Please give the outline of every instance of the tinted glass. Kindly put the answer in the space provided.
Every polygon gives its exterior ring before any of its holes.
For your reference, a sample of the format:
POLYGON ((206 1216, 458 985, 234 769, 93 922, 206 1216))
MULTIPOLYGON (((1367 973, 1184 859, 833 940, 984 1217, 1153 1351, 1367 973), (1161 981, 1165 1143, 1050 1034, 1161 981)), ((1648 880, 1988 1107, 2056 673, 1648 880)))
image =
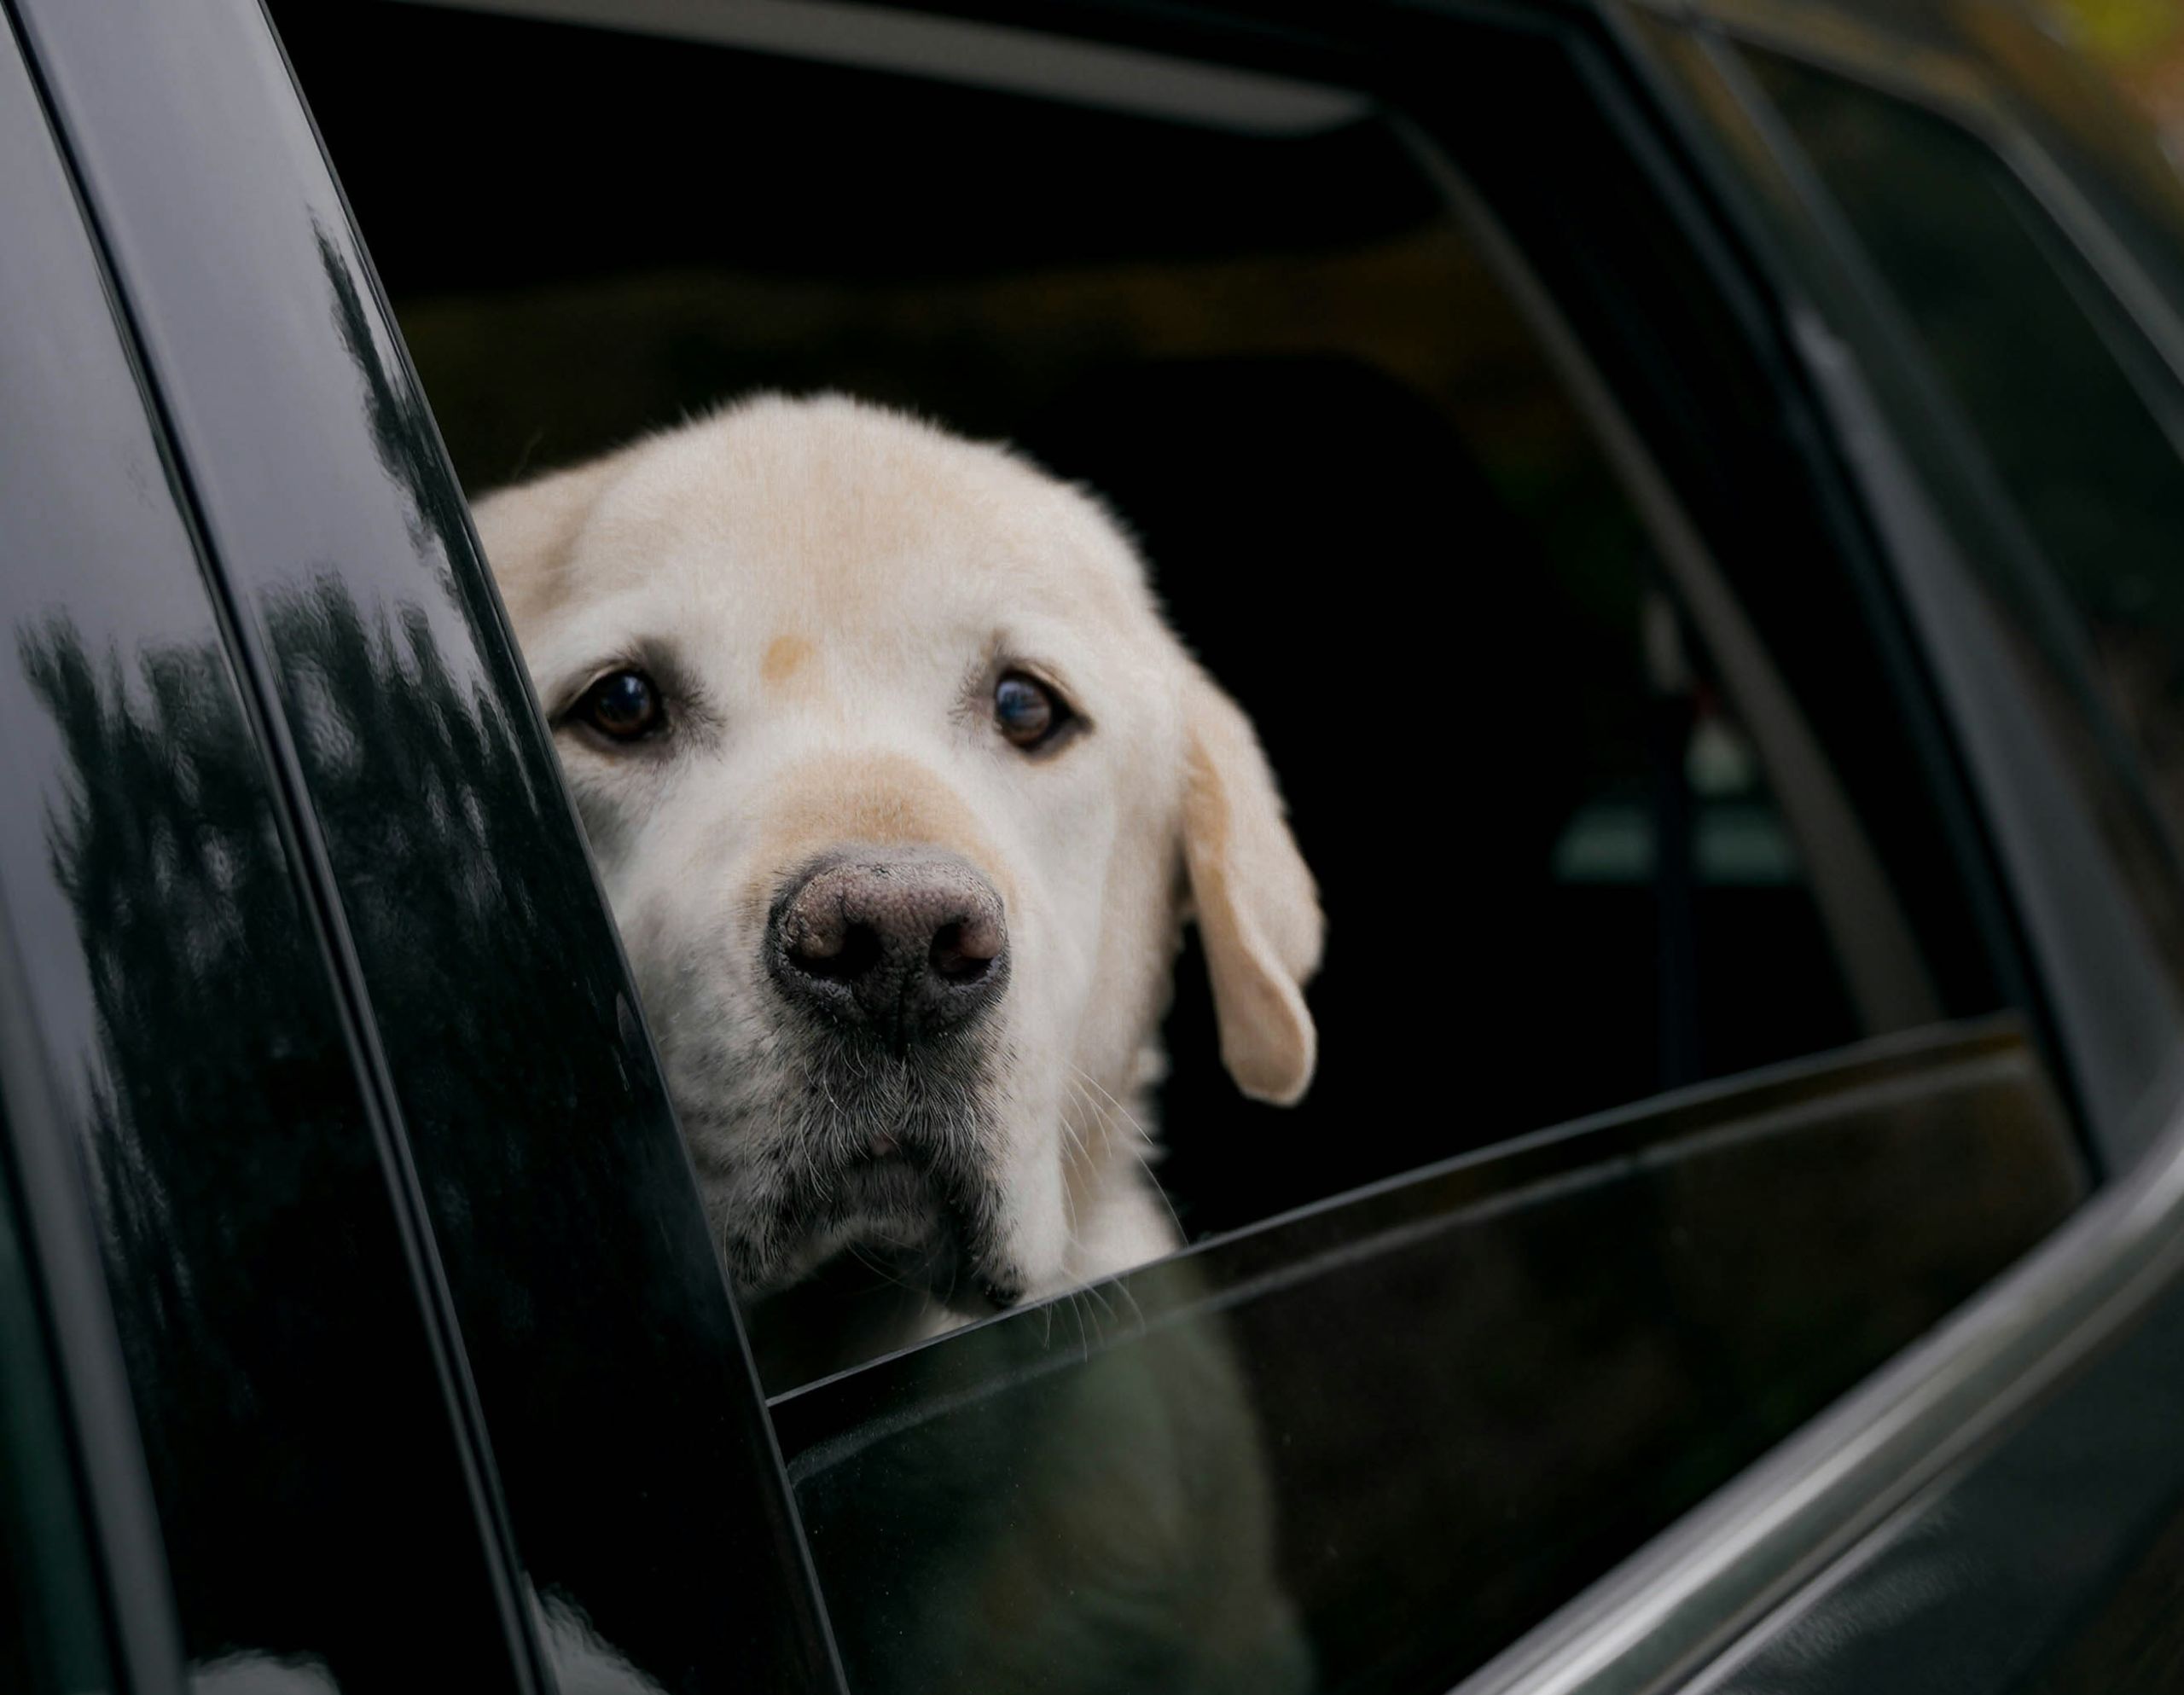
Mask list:
POLYGON ((1769 1695, 1790 1687, 1816 1695, 1920 1695, 1942 1689, 2029 1695, 2157 1695, 2176 1687, 2184 1657, 2184 1619, 2177 1603, 2184 1579, 2184 1455, 2175 1439, 2176 1409, 2184 1391, 2184 1296, 2170 1268, 2152 1279, 2112 1332, 2106 1329, 2065 1384, 2048 1390, 1969 1463, 1957 1466, 1774 1615, 1702 1681, 1709 1695, 1769 1695))
POLYGON ((1443 1691, 1913 1339, 2059 1221, 2081 1191, 2067 1131, 2022 1036, 2006 1025, 1949 1032, 1566 1127, 1228 1240, 780 1400, 774 1408, 854 1688, 870 1691, 966 1686, 1060 1690, 1443 1691))
POLYGON ((2066 744, 2109 842, 2173 966, 2184 971, 2184 911, 2174 845, 2184 819, 2184 583, 2175 566, 2184 537, 2184 392, 2053 222, 1991 149, 1949 124, 1844 79, 1766 55, 1751 61, 1913 325, 1935 372, 1992 459, 1995 501, 2013 512, 2038 549, 2030 560, 1981 549, 1977 560, 2009 619, 2023 666, 2066 744))

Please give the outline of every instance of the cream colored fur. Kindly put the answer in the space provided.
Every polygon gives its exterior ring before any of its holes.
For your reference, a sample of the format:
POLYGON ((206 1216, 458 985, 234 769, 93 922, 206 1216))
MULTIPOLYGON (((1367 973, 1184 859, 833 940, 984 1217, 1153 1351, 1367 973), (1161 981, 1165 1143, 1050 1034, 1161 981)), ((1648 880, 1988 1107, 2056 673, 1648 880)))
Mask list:
POLYGON ((782 879, 815 853, 844 843, 939 845, 969 858, 1005 900, 1013 971, 990 1028, 996 1088, 977 1109, 1002 1206, 996 1253, 1031 1299, 1116 1273, 1179 1245, 1145 1168, 1158 1030, 1182 921, 1195 915, 1211 965, 1223 1059, 1246 1094, 1287 1104, 1304 1094, 1314 1069, 1315 1033, 1299 989, 1317 965, 1322 930, 1315 891, 1251 727, 1166 629, 1133 549, 1097 503, 1008 453, 846 398, 761 398, 483 500, 476 520, 545 710, 627 946, 726 1259, 746 1295, 786 1287, 847 1243, 764 1234, 771 1141, 787 1134, 772 1105, 804 1080, 759 955, 760 927, 782 879), (617 747, 560 720, 594 679, 624 665, 643 665, 669 693, 671 731, 658 746, 617 747), (1048 757, 1029 758, 992 727, 989 692, 996 665, 1019 665, 1058 684, 1090 727, 1048 757))

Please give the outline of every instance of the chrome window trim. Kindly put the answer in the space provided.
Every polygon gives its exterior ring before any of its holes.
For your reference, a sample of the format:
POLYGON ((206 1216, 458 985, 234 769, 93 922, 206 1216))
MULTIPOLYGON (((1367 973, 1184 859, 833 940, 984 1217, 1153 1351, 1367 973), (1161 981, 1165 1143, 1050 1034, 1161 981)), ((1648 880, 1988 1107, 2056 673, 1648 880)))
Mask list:
POLYGON ((2147 1158, 2130 1175, 2110 1183, 2043 1245, 1944 1325, 1557 1616, 1460 1685, 1456 1695, 1634 1695, 1673 1687, 1958 1460, 1991 1438, 2184 1275, 2184 1066, 2178 1067, 2167 1121, 2147 1158))

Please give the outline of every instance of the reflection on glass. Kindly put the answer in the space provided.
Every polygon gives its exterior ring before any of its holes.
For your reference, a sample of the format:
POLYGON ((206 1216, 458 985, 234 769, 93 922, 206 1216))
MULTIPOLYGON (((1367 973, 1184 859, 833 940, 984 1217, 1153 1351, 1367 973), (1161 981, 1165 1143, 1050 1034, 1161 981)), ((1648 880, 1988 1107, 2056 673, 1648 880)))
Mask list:
POLYGON ((1313 1687, 1310 1651, 1277 1569, 1273 1499, 1250 1392, 1218 1316, 1149 1327, 1124 1282, 1089 1290, 987 1331, 977 1348, 980 1384, 957 1398, 959 1363, 938 1349, 907 1356, 891 1391, 932 1416, 875 1419, 802 1454, 792 1464, 823 1576, 849 1618, 838 1634, 858 1695, 938 1689, 1188 1692, 1275 1695, 1313 1687))
POLYGON ((2067 1214, 2083 1187, 2067 1126, 2013 1019, 1892 1038, 1546 1131, 1214 1242, 1054 1304, 1010 1315, 772 1402, 852 1689, 1147 1692, 1296 1688, 1427 1695, 1447 1689, 1925 1330, 2067 1214))
POLYGON ((317 225, 312 283, 322 288, 334 334, 328 373, 356 403, 382 473, 365 516, 383 532, 398 516, 409 545, 380 557, 348 543, 339 569, 283 559, 255 585, 269 652, 395 1085, 521 1562, 542 1603, 541 1636, 566 1684, 589 1690, 610 1661, 632 1669, 601 1689, 797 1687, 823 1674, 822 1634, 791 1549, 794 1533, 717 1257, 606 912, 497 607, 428 412, 367 291, 353 249, 317 225))
POLYGON ((113 1682, 101 1633, 97 1580, 75 1483, 71 1443, 16 1222, 17 1198, 0 1166, 0 1687, 29 1695, 66 1695, 110 1687, 113 1682))
POLYGON ((2184 392, 2061 229, 1985 144, 1940 119, 1853 83, 1774 55, 1754 53, 1750 61, 1899 303, 1946 391, 1999 473, 1989 503, 2031 540, 2037 554, 2024 563, 1984 547, 1973 554, 2007 620, 2018 654, 2172 970, 2184 977, 2184 883, 2175 844, 2184 836, 2184 578, 2175 567, 2184 531, 2184 392), (2137 744, 2127 751, 2112 725, 2137 744))
MULTIPOLYGON (((50 619, 20 636, 20 670, 60 734, 67 782, 50 792, 46 821, 52 873, 73 911, 95 1008, 96 1046, 84 1055, 89 1158, 125 1352, 189 1650, 217 1686, 261 1684, 281 1666, 235 1661, 239 1650, 270 1653, 290 1674, 308 1652, 338 1681, 388 1674, 415 1649, 391 1640, 375 1621, 396 1604, 431 1622, 444 1665, 491 1688, 508 1673, 451 1432, 320 956, 303 924, 260 758, 217 646, 175 644, 98 656, 66 620, 50 619)), ((328 667, 372 664, 354 618, 320 623, 328 667)))

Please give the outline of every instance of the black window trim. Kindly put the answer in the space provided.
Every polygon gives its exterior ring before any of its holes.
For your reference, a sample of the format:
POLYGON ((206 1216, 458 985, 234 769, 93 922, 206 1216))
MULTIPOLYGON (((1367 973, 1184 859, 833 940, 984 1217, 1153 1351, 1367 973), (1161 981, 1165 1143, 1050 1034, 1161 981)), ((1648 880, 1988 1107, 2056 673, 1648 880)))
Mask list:
POLYGON ((808 61, 863 68, 1264 136, 1304 136, 1352 121, 1371 108, 1370 96, 1335 84, 1131 46, 1098 36, 1062 34, 1046 24, 955 16, 938 9, 866 0, 747 0, 728 9, 698 0, 402 0, 407 3, 647 34, 808 61))

